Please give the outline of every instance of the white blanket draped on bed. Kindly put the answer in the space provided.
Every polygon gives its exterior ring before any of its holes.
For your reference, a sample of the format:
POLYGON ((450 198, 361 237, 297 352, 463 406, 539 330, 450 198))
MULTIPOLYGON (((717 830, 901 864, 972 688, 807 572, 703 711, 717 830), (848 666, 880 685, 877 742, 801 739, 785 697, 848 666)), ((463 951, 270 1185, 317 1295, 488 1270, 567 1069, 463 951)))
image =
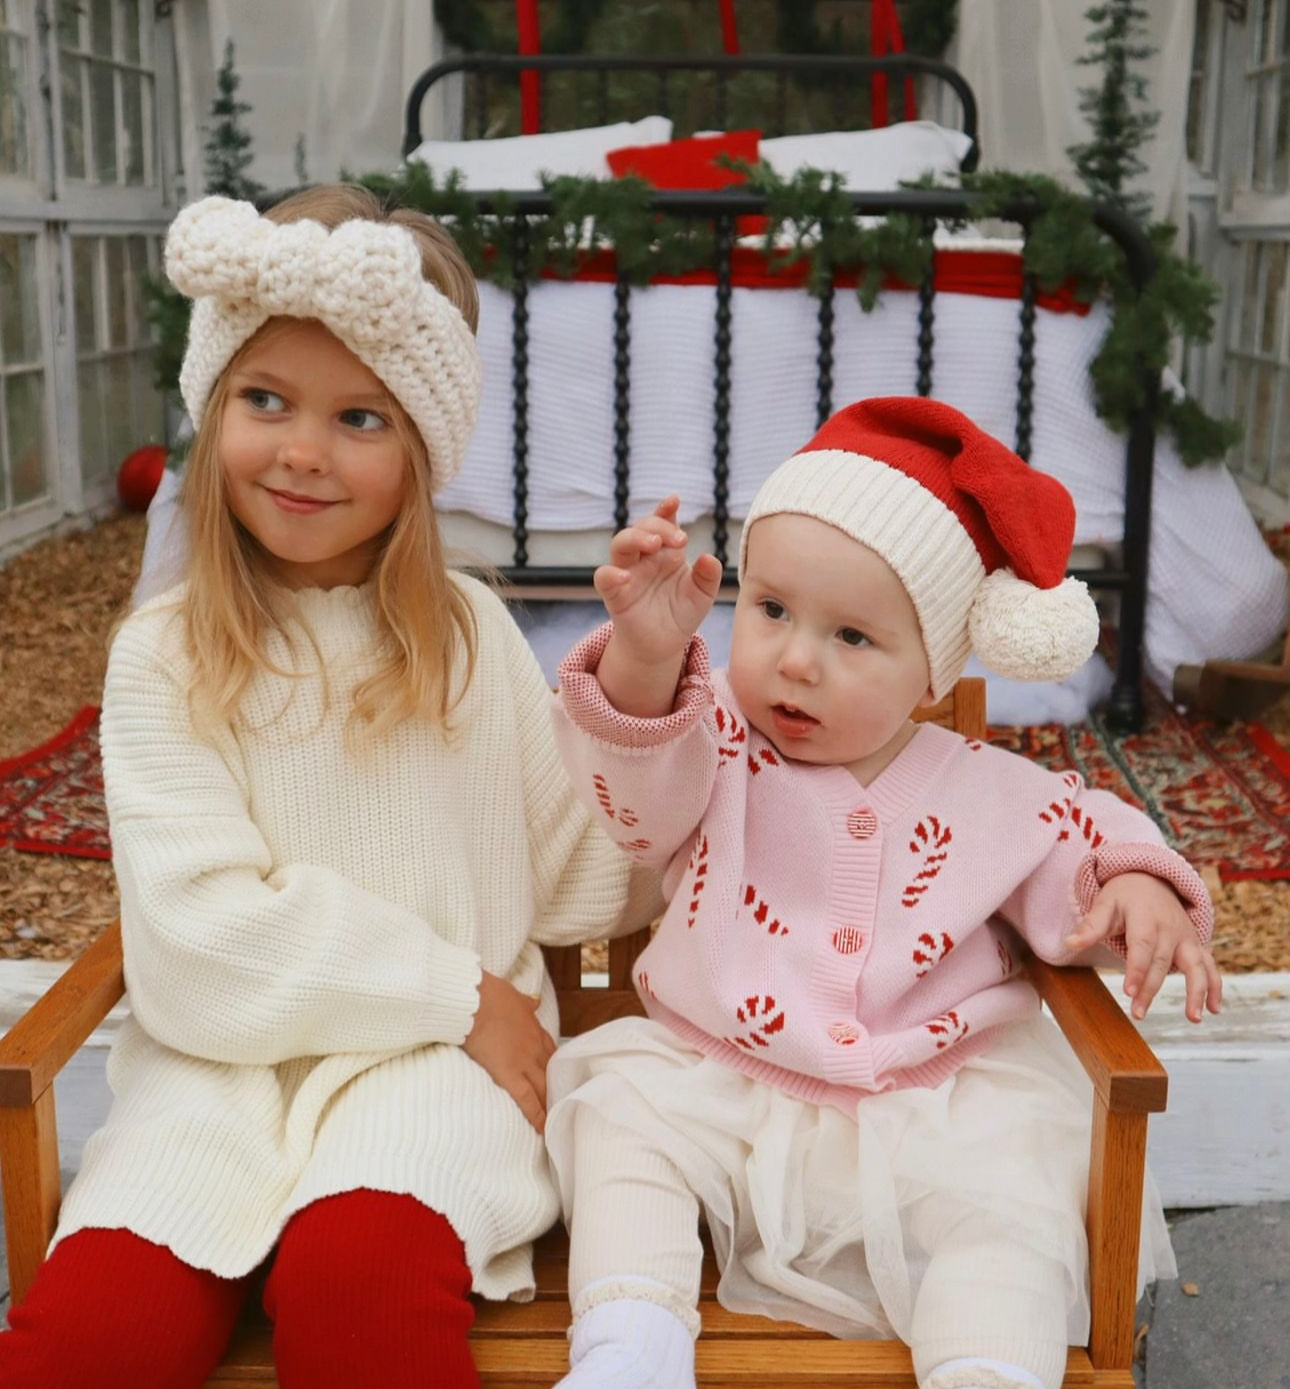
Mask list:
MULTIPOLYGON (((1167 692, 1178 664, 1250 655, 1272 640, 1287 622, 1285 573, 1266 547, 1231 475, 1221 466, 1184 469, 1167 435, 1157 439, 1145 653, 1149 674, 1167 692)), ((598 563, 604 555, 604 533, 613 526, 613 287, 604 283, 542 282, 529 291, 528 521, 531 563, 598 563)), ((681 493, 686 521, 711 511, 715 292, 711 287, 657 285, 631 294, 631 515, 646 512, 671 490, 681 493)), ((734 289, 729 502, 731 516, 742 517, 761 479, 815 431, 816 303, 799 290, 734 289)), ((1032 462, 1062 479, 1077 501, 1077 544, 1114 547, 1122 535, 1125 442, 1094 414, 1087 368, 1106 329, 1105 309, 1083 314, 1038 311, 1032 462)), ((512 508, 512 302, 509 294, 482 283, 480 337, 485 382, 481 420, 464 468, 439 497, 441 510, 468 514, 446 517, 448 539, 509 563, 512 508)), ((955 293, 937 293, 932 391, 1010 443, 1015 437, 1018 301, 955 293)), ((849 290, 836 294, 833 406, 869 395, 914 393, 916 386, 917 299, 911 292, 887 291, 867 315, 849 290)))

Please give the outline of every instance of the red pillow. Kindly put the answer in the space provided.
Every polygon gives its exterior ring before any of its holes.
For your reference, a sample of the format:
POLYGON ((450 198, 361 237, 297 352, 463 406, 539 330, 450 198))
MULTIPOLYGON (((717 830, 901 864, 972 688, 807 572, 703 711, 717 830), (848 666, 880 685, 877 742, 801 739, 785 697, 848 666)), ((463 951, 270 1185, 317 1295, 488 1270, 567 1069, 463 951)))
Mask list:
MULTIPOLYGON (((737 185, 746 181, 745 173, 715 162, 720 155, 754 164, 758 159, 760 130, 741 130, 650 145, 625 147, 607 153, 606 158, 614 177, 638 176, 657 189, 684 190, 715 190, 737 185)), ((738 235, 761 235, 767 221, 764 216, 748 216, 737 219, 738 235)))

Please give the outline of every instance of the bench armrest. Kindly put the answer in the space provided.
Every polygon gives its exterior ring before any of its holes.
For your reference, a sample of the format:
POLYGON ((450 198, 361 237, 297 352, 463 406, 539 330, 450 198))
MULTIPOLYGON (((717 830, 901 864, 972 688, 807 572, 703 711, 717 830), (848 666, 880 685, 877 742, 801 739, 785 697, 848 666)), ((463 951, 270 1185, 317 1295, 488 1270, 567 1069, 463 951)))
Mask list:
POLYGON ((120 925, 113 922, 0 1041, 0 1179, 3 1185, 4 1219, 9 1268, 11 1305, 19 1305, 31 1284, 54 1232, 61 1196, 53 1080, 124 993, 120 925))

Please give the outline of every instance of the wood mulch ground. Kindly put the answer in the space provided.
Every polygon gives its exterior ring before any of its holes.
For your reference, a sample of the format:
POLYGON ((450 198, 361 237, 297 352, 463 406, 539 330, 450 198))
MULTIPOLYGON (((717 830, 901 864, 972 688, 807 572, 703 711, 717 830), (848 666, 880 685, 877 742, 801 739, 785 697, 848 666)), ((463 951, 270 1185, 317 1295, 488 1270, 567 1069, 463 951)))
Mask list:
MULTIPOLYGON (((145 528, 142 516, 119 514, 91 528, 43 542, 0 567, 0 760, 27 750, 56 735, 82 705, 99 703, 110 628, 128 601, 141 556, 145 528)), ((22 852, 0 846, 0 958, 72 958, 115 915, 114 884, 109 863, 22 852)), ((1290 883, 1240 882, 1224 886, 1211 877, 1218 916, 1213 950, 1221 967, 1229 971, 1290 970, 1290 883)), ((1290 697, 1287 693, 1261 720, 1290 748, 1290 697)), ((1273 543, 1290 565, 1290 536, 1281 535, 1273 543)))

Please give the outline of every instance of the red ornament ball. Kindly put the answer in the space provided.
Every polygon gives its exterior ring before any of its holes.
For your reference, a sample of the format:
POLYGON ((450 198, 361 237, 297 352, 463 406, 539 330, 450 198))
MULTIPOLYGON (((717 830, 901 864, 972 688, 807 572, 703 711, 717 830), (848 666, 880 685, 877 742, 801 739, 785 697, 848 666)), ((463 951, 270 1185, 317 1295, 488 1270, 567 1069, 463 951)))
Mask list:
POLYGON ((165 445, 153 444, 134 450, 123 460, 117 473, 116 487, 118 498, 127 509, 138 512, 145 512, 160 483, 169 456, 165 445))

